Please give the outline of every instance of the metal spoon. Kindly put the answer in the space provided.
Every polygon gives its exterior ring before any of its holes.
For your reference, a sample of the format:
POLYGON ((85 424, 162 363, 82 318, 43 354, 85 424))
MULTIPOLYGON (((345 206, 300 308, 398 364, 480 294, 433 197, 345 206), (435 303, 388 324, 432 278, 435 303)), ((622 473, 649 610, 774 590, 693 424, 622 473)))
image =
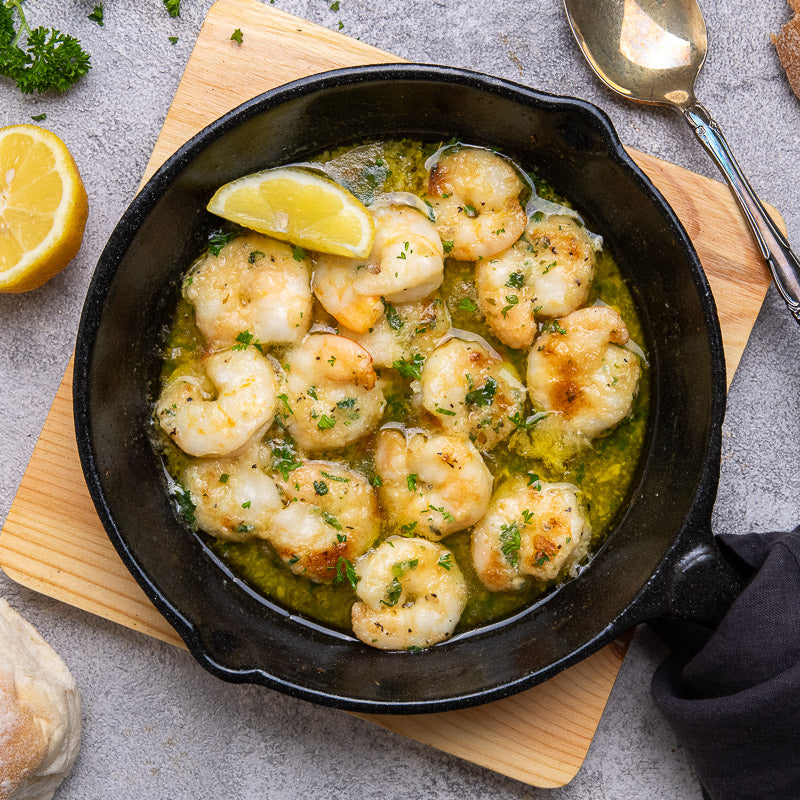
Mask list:
POLYGON ((756 195, 737 163, 719 127, 705 107, 698 102, 694 93, 694 83, 707 53, 707 35, 705 23, 696 0, 562 0, 574 35, 584 55, 595 72, 612 90, 633 101, 678 108, 724 175, 746 218, 779 291, 796 321, 800 322, 800 262, 756 195))

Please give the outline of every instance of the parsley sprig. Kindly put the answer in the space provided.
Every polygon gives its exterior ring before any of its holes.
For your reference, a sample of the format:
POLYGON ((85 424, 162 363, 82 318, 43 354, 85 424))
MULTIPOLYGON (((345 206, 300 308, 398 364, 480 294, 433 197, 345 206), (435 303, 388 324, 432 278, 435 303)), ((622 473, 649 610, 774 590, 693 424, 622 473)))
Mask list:
POLYGON ((90 55, 81 48, 79 40, 54 28, 41 27, 30 28, 22 8, 22 0, 0 0, 0 75, 14 81, 21 92, 29 94, 49 91, 64 92, 86 74, 91 67, 90 55))

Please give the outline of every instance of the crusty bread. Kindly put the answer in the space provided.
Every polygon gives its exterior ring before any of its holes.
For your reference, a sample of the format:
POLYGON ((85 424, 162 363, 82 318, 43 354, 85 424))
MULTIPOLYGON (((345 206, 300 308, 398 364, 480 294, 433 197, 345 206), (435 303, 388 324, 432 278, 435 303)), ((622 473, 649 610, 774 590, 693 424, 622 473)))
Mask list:
POLYGON ((800 98, 800 0, 788 0, 790 6, 795 13, 794 17, 782 27, 781 31, 777 36, 773 35, 772 40, 775 45, 780 60, 786 72, 790 84, 795 94, 800 98))
POLYGON ((30 624, 0 598, 0 800, 49 800, 70 769, 78 753, 81 731, 80 697, 74 680, 63 661, 30 624))

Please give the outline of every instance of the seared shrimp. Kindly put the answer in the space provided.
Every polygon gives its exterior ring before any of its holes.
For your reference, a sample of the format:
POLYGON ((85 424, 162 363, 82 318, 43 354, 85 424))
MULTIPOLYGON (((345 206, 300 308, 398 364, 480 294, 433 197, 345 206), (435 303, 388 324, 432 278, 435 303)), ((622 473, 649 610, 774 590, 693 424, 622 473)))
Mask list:
POLYGON ((532 403, 538 409, 553 412, 552 423, 578 435, 591 438, 616 425, 630 412, 636 394, 640 372, 638 358, 633 352, 622 347, 629 339, 628 329, 618 312, 608 306, 595 306, 578 310, 548 325, 535 341, 528 358, 528 389, 532 403))
POLYGON ((421 371, 420 391, 422 405, 443 430, 447 433, 465 438, 469 437, 480 449, 489 450, 512 433, 515 427, 508 418, 522 413, 525 397, 525 388, 493 350, 476 339, 453 338, 436 348, 426 361, 421 371))
POLYGON ((332 334, 312 334, 301 344, 291 349, 285 356, 285 394, 281 411, 281 419, 301 448, 313 451, 341 448, 369 433, 379 423, 385 404, 369 352, 351 339, 332 334))
POLYGON ((220 456, 234 453, 265 432, 273 420, 276 407, 276 379, 273 367, 254 347, 239 351, 224 351, 209 355, 192 363, 190 367, 177 370, 164 384, 155 411, 159 424, 183 451, 194 456, 220 456))
POLYGON ((530 222, 522 238, 508 250, 491 260, 478 262, 475 273, 479 305, 489 326, 502 342, 513 348, 529 348, 537 331, 536 319, 560 317, 574 311, 587 301, 595 270, 595 248, 584 228, 572 217, 557 215, 530 222))
POLYGON ((434 209, 437 229, 451 256, 458 260, 475 261, 488 259, 509 248, 523 233, 526 223, 526 215, 518 197, 525 187, 515 168, 504 157, 474 146, 445 151, 432 168, 429 177, 427 200, 434 209))
POLYGON ((393 305, 387 302, 385 306, 385 314, 364 334, 342 329, 342 335, 352 338, 368 350, 373 359, 373 364, 378 367, 392 367, 394 362, 402 359, 411 360, 418 354, 425 357, 433 350, 436 344, 451 328, 450 316, 446 305, 438 293, 425 301, 393 305))
POLYGON ((243 541, 252 537, 266 538, 266 533, 271 524, 272 516, 282 508, 278 490, 273 480, 262 471, 263 461, 259 445, 234 458, 204 459, 193 460, 183 471, 182 479, 195 507, 195 518, 200 529, 214 536, 234 541, 243 541))
POLYGON ((443 278, 443 249, 441 241, 432 223, 421 212, 406 206, 379 206, 373 213, 376 226, 375 241, 369 257, 364 261, 323 254, 316 255, 313 282, 314 292, 322 305, 340 324, 357 333, 364 333, 378 320, 383 312, 382 298, 391 303, 418 301, 430 295, 441 285, 443 278))
POLYGON ((491 497, 493 478, 476 448, 468 440, 446 435, 411 434, 408 438, 399 429, 385 429, 379 432, 375 458, 375 469, 380 478, 379 497, 390 518, 405 531, 434 541, 475 524, 485 513, 491 497))
POLYGON ((295 574, 302 575, 315 582, 332 582, 341 571, 340 558, 352 561, 370 548, 380 533, 380 521, 374 491, 366 479, 352 470, 328 462, 311 461, 290 472, 286 479, 276 478, 285 506, 273 516, 267 537, 281 558, 295 574))
POLYGON ((440 545, 421 539, 392 536, 356 561, 355 569, 358 580, 356 590, 359 600, 352 607, 352 624, 355 635, 364 643, 380 649, 394 650, 427 648, 450 637, 466 605, 467 589, 465 580, 451 552, 440 545))
POLYGON ((259 344, 298 342, 307 332, 311 323, 312 300, 308 266, 304 259, 296 260, 290 245, 253 233, 237 238, 222 247, 217 257, 209 253, 191 272, 184 284, 184 296, 195 308, 196 323, 212 350, 232 346, 243 332, 248 332, 259 344))
POLYGON ((547 483, 536 480, 513 479, 502 487, 492 499, 488 513, 474 528, 472 534, 472 561, 479 578, 491 592, 520 590, 528 576, 540 581, 554 580, 567 564, 577 565, 586 554, 591 531, 586 515, 577 496, 578 488, 568 483, 547 483))

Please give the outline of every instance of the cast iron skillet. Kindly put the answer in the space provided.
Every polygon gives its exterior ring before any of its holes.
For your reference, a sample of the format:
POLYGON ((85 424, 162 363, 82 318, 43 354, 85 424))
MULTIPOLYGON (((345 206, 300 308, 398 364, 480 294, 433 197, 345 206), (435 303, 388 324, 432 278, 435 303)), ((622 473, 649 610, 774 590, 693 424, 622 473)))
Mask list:
POLYGON ((350 710, 386 713, 434 712, 473 705, 519 692, 582 659, 637 622, 660 616, 719 617, 735 596, 736 582, 719 557, 710 532, 710 516, 717 485, 725 391, 723 351, 713 299, 693 247, 670 207, 625 153, 606 115, 587 102, 544 94, 513 83, 451 68, 392 64, 341 70, 291 83, 245 103, 203 130, 167 161, 130 205, 104 249, 90 287, 78 333, 74 380, 76 437, 88 487, 109 537, 132 574, 205 668, 227 681, 259 683, 298 697, 350 710), (332 146, 403 135, 433 140, 451 138, 498 148, 524 165, 533 165, 586 216, 592 229, 602 233, 631 284, 646 332, 652 375, 650 434, 637 482, 611 536, 582 574, 509 624, 491 626, 420 653, 384 653, 293 617, 239 581, 176 516, 161 465, 148 438, 151 404, 159 368, 158 342, 179 295, 179 276, 204 247, 205 236, 216 221, 203 209, 214 190, 231 179, 263 168, 298 161, 332 146))

